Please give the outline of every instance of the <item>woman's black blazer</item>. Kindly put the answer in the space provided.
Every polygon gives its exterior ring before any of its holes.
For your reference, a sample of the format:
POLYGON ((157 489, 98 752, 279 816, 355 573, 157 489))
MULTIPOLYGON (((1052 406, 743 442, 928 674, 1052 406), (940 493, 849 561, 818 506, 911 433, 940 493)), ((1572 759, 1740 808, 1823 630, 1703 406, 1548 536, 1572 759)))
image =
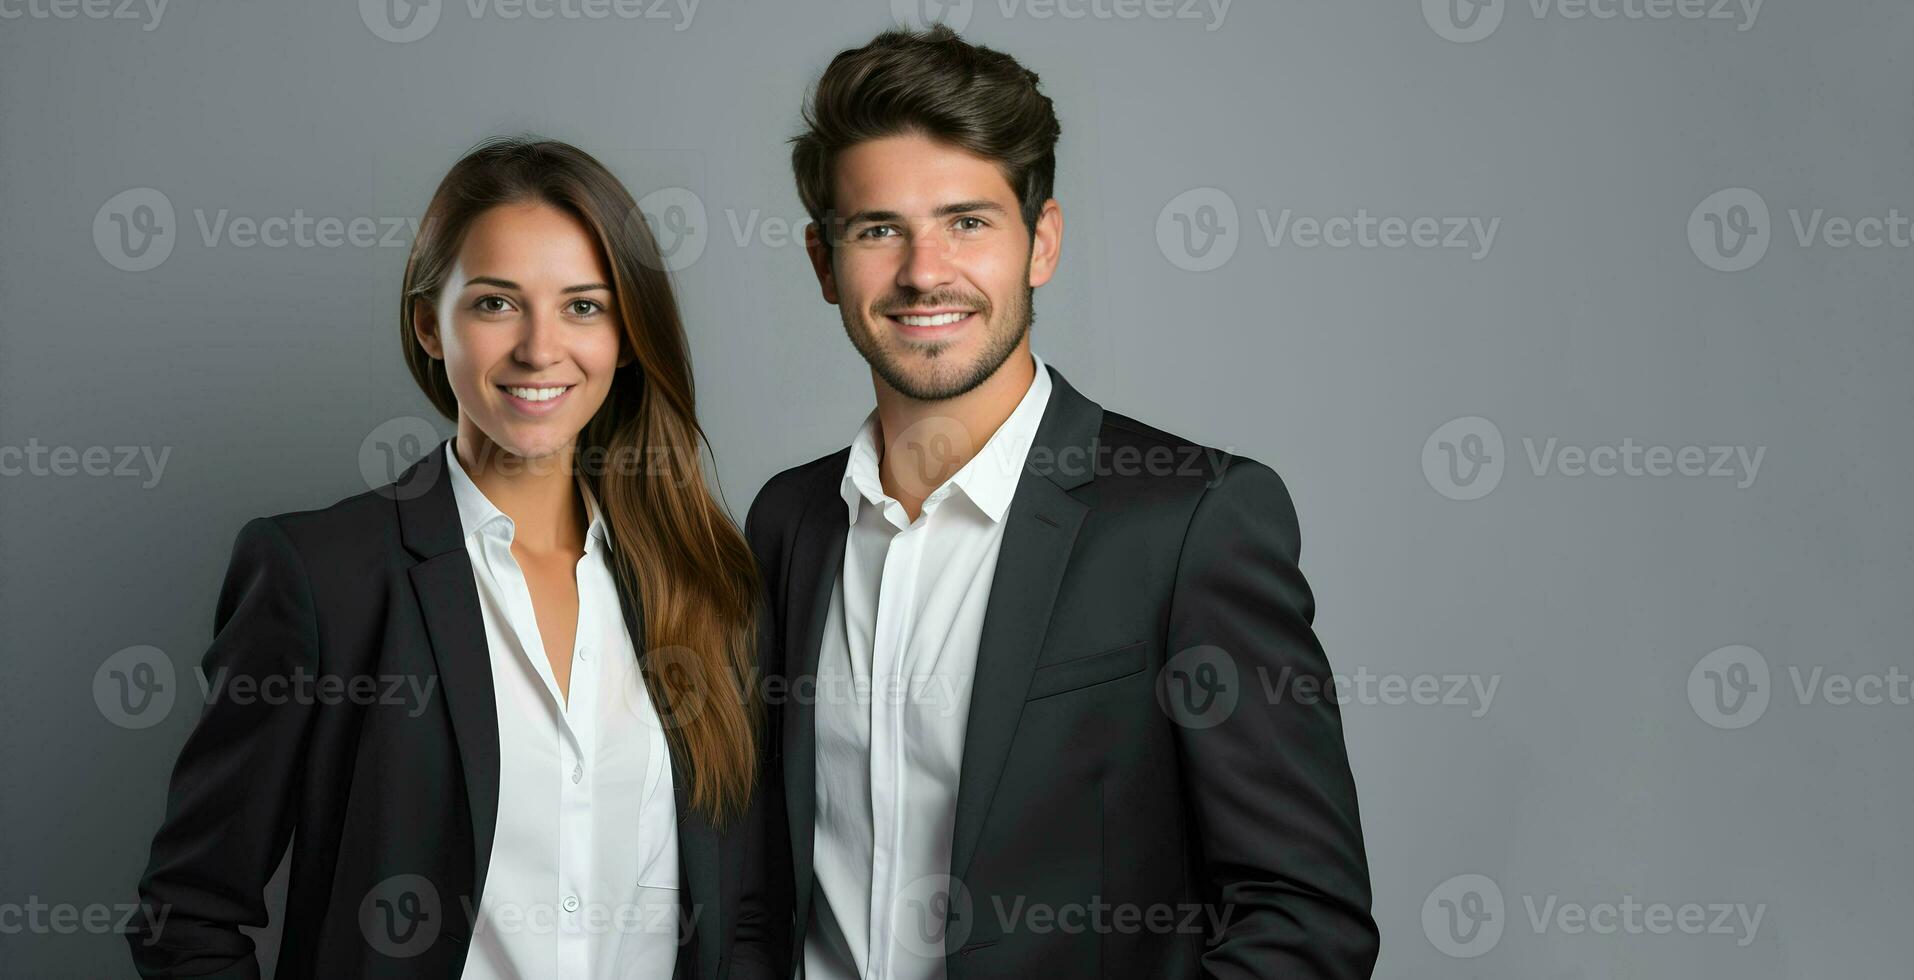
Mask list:
MULTIPOLYGON (((160 926, 129 935, 138 970, 146 977, 258 977, 253 941, 240 930, 268 923, 262 893, 292 839, 290 875, 277 978, 458 977, 463 967, 492 844, 499 788, 499 738, 488 648, 474 579, 441 444, 389 485, 318 510, 252 520, 239 533, 217 606, 214 640, 203 661, 209 700, 178 759, 139 894, 160 926)), ((674 750, 683 909, 677 977, 707 979, 788 976, 790 913, 785 889, 773 888, 763 833, 768 794, 761 788, 744 816, 719 829, 686 805, 689 774, 674 750)), ((644 637, 640 612, 628 598, 623 611, 631 637, 644 637)))

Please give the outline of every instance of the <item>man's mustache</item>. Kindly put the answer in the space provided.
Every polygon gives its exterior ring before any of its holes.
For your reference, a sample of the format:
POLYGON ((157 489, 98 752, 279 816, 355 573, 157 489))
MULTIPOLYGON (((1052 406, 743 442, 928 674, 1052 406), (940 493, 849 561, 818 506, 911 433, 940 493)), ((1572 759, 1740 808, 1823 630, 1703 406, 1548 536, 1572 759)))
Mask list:
POLYGON ((947 307, 956 307, 970 309, 986 316, 992 308, 984 296, 949 293, 934 293, 920 296, 901 296, 889 298, 873 307, 878 315, 890 316, 917 309, 947 307))

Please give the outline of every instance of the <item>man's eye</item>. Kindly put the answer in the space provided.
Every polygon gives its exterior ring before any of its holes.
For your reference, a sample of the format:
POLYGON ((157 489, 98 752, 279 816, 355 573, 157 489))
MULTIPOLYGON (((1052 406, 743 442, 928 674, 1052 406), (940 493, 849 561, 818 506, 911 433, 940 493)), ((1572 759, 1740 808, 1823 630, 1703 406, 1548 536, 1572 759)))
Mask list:
POLYGON ((974 230, 978 230, 986 226, 986 222, 981 218, 974 216, 963 216, 958 219, 958 224, 961 229, 967 231, 974 230))
POLYGON ((859 233, 858 237, 866 239, 872 239, 884 237, 888 237, 897 230, 892 226, 886 225, 868 227, 859 233))

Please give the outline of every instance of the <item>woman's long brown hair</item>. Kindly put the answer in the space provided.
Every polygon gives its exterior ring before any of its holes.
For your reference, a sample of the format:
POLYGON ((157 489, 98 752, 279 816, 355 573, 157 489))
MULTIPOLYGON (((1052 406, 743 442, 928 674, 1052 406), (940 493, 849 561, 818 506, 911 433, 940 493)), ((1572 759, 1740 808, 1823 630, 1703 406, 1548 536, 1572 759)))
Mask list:
POLYGON ((721 824, 742 810, 755 779, 761 710, 754 692, 758 570, 748 545, 707 488, 701 464, 705 437, 695 418, 693 380, 682 319, 655 238, 629 192, 601 163, 576 147, 555 141, 505 137, 482 143, 458 162, 444 178, 421 220, 405 273, 400 336, 409 369, 434 405, 448 418, 457 419, 457 404, 443 363, 425 354, 414 333, 415 307, 437 302, 473 218, 495 206, 534 200, 572 213, 594 231, 612 277, 613 298, 634 362, 619 370, 604 403, 580 434, 576 451, 579 475, 599 501, 615 543, 612 565, 620 587, 641 607, 645 636, 637 639, 645 683, 675 751, 689 765, 691 805, 721 824))

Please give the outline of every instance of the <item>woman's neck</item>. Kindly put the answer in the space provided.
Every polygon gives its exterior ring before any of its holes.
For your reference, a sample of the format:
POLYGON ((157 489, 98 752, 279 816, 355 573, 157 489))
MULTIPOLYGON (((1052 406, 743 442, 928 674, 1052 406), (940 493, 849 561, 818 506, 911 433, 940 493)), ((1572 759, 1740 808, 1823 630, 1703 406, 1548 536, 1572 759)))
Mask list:
POLYGON ((588 524, 588 515, 574 476, 574 450, 571 446, 548 457, 523 457, 508 453, 474 427, 469 434, 463 424, 454 447, 462 466, 485 497, 514 522, 513 546, 535 553, 581 553, 588 524))

